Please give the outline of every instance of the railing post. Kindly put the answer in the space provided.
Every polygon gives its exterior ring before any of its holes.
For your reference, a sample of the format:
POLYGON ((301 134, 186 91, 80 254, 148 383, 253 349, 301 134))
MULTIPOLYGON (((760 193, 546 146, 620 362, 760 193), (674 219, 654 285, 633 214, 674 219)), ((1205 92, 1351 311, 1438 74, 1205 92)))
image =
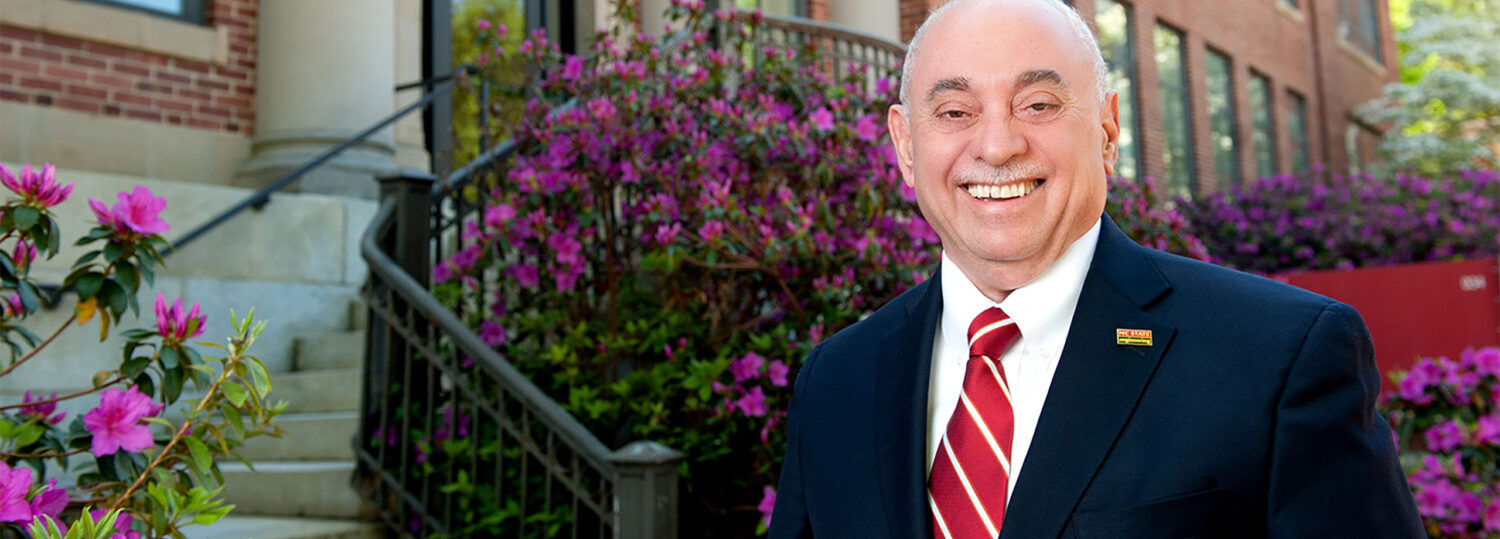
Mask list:
POLYGON ((429 284, 430 272, 429 230, 431 214, 431 189, 436 180, 434 175, 417 170, 404 168, 378 178, 382 198, 393 197, 396 202, 396 210, 388 252, 396 263, 417 281, 425 286, 429 284))
POLYGON ((655 442, 637 440, 610 454, 609 460, 616 468, 614 506, 616 514, 616 537, 623 539, 678 539, 678 505, 679 475, 677 467, 684 454, 655 442))

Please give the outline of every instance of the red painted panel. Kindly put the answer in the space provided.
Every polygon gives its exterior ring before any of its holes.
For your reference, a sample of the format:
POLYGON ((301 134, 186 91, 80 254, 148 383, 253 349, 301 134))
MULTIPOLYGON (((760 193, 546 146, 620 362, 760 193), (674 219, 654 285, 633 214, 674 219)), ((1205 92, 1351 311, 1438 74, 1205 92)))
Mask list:
POLYGON ((1386 373, 1409 368, 1419 356, 1447 356, 1456 360, 1464 348, 1500 345, 1500 285, 1497 281, 1497 260, 1471 260, 1456 262, 1419 263, 1388 267, 1322 271, 1278 276, 1278 280, 1330 297, 1353 306, 1362 314, 1373 336, 1377 357, 1386 387, 1391 386, 1386 373))

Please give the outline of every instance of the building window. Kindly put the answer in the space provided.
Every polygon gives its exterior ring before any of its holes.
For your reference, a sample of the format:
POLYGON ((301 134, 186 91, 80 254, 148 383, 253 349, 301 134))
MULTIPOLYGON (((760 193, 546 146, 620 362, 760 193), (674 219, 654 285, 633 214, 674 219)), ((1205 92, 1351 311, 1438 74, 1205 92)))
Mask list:
POLYGON ((1339 34, 1342 39, 1380 63, 1384 63, 1381 44, 1377 0, 1340 0, 1339 34))
POLYGON ((1252 72, 1249 88, 1251 113, 1253 121, 1253 140, 1257 177, 1266 177, 1274 175, 1277 158, 1273 129, 1272 86, 1268 78, 1263 75, 1252 72))
POLYGON ((149 13, 196 24, 202 24, 206 23, 205 12, 205 5, 208 0, 84 0, 92 3, 108 5, 149 13))
POLYGON ((1288 138, 1291 148, 1292 172, 1298 173, 1306 170, 1310 164, 1310 153, 1307 129, 1307 114, 1305 97, 1293 91, 1287 91, 1289 105, 1287 119, 1288 138))
POLYGON ((1116 164, 1116 176, 1138 179, 1140 158, 1138 138, 1140 131, 1138 124, 1134 86, 1135 76, 1133 35, 1131 29, 1133 20, 1129 6, 1112 0, 1097 0, 1095 20, 1100 48, 1109 67, 1107 78, 1107 85, 1118 92, 1120 131, 1118 141, 1118 158, 1116 164))
POLYGON ((803 0, 735 0, 736 7, 746 10, 759 10, 767 14, 801 17, 806 16, 803 0))
POLYGON ((1164 141, 1162 156, 1165 166, 1167 185, 1170 195, 1191 196, 1195 185, 1191 147, 1191 111, 1184 60, 1185 54, 1182 34, 1177 30, 1158 24, 1154 32, 1155 58, 1158 69, 1162 110, 1164 141))
POLYGON ((1211 119, 1211 137, 1214 159, 1216 184, 1221 190, 1240 183, 1240 179, 1236 145, 1236 124, 1233 81, 1228 56, 1209 48, 1206 63, 1207 95, 1208 107, 1211 119))

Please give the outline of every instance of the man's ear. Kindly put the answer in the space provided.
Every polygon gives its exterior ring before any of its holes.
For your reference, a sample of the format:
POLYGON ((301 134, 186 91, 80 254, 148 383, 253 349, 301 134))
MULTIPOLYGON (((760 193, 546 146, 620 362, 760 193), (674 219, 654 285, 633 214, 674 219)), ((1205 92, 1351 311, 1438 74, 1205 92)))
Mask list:
POLYGON ((888 111, 887 126, 897 157, 898 165, 904 181, 908 187, 914 188, 913 161, 910 132, 910 123, 901 104, 890 105, 888 111))
POLYGON ((1100 118, 1103 135, 1101 145, 1102 156, 1106 174, 1112 176, 1116 174, 1116 165, 1119 155, 1119 135, 1120 131, 1118 102, 1119 96, 1118 92, 1111 90, 1105 94, 1101 110, 1100 118))

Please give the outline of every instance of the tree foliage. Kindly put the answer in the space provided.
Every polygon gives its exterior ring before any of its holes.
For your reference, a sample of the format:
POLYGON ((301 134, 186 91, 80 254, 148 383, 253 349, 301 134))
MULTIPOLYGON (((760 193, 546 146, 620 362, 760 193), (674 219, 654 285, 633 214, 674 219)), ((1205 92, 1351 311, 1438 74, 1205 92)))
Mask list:
POLYGON ((1432 175, 1448 174, 1463 168, 1500 168, 1496 152, 1500 145, 1500 0, 1399 0, 1392 3, 1393 23, 1398 31, 1398 44, 1402 66, 1402 81, 1386 87, 1384 94, 1356 111, 1367 122, 1392 124, 1380 148, 1392 168, 1432 175))

